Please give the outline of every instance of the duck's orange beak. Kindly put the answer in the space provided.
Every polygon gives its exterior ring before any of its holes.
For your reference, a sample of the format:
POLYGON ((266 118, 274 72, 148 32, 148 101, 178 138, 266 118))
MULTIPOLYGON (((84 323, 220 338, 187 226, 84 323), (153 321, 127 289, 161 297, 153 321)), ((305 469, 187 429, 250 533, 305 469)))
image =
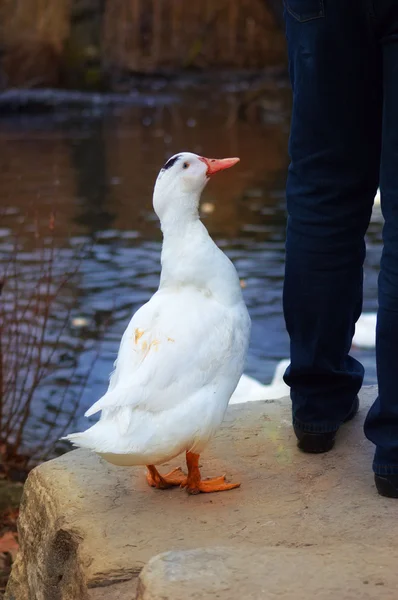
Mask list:
POLYGON ((236 157, 232 158, 219 159, 215 159, 200 157, 200 160, 204 162, 207 166, 207 171, 206 176, 210 176, 217 172, 222 170, 227 169, 235 165, 240 159, 236 157))

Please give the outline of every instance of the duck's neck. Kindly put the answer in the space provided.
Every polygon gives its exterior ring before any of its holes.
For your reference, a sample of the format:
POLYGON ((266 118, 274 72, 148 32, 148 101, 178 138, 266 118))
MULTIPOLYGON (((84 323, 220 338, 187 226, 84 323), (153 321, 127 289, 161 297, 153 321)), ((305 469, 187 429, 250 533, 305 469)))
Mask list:
MULTIPOLYGON (((171 239, 183 234, 187 230, 199 222, 199 214, 198 210, 200 199, 200 194, 184 193, 180 193, 173 197, 169 202, 166 210, 162 210, 159 215, 161 223, 161 229, 165 238, 171 239)), ((167 200, 163 200, 163 204, 167 204, 167 200)))
POLYGON ((241 289, 235 268, 225 254, 218 248, 209 235, 206 228, 197 216, 188 219, 165 223, 162 219, 163 243, 161 259, 162 267, 160 288, 179 288, 185 286, 192 286, 206 294, 212 294, 222 302, 229 303, 237 301, 241 298, 241 289))
POLYGON ((186 275, 189 279, 194 274, 195 266, 197 269, 198 264, 208 253, 211 255, 215 245, 198 216, 187 219, 178 219, 170 221, 166 223, 162 221, 161 226, 163 234, 163 241, 161 258, 162 266, 162 278, 166 277, 171 279, 175 277, 178 279, 186 275))

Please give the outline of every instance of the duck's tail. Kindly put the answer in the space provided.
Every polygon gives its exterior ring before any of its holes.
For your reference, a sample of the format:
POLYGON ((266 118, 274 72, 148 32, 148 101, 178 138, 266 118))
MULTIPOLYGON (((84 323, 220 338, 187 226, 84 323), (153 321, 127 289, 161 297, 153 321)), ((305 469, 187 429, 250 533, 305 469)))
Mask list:
POLYGON ((116 409, 103 409, 101 419, 85 431, 70 434, 60 439, 65 439, 71 442, 74 446, 87 448, 96 451, 100 448, 107 447, 112 447, 125 436, 130 426, 132 417, 132 410, 127 406, 116 409))
POLYGON ((61 440, 67 440, 71 442, 75 447, 81 447, 90 449, 94 449, 95 445, 92 435, 88 435, 88 430, 84 432, 73 433, 68 435, 61 438, 61 440))

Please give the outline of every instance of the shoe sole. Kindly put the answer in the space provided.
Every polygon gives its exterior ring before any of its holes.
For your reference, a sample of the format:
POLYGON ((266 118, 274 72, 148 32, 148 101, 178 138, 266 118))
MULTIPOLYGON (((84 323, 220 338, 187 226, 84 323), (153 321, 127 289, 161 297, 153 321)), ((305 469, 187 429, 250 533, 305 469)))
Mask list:
MULTIPOLYGON (((324 453, 330 451, 333 447, 335 443, 335 437, 326 440, 322 434, 317 434, 305 433, 298 441, 297 445, 299 449, 306 453, 317 454, 324 453)), ((335 432, 332 433, 335 435, 335 432)))

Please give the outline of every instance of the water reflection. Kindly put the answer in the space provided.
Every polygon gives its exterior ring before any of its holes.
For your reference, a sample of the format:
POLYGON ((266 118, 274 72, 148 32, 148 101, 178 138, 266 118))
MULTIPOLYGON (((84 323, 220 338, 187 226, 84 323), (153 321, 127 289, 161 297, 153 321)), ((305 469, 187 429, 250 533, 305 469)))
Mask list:
POLYGON ((71 166, 76 174, 76 197, 78 208, 77 214, 73 221, 83 226, 91 237, 98 231, 110 228, 116 216, 108 207, 108 201, 111 183, 107 174, 108 167, 106 157, 105 124, 103 119, 94 119, 91 124, 89 135, 81 138, 69 140, 71 161, 71 166))
MULTIPOLYGON (((26 266, 35 258, 30 235, 33 218, 45 223, 51 210, 56 212, 59 255, 61 263, 75 247, 87 242, 91 245, 81 265, 78 277, 67 291, 76 299, 74 317, 85 319, 85 327, 69 326, 63 352, 67 359, 68 341, 84 336, 95 338, 105 319, 109 321, 101 352, 81 401, 79 417, 70 429, 84 426, 83 411, 103 393, 116 355, 121 335, 131 315, 158 287, 161 236, 151 203, 154 180, 166 158, 178 151, 189 150, 209 156, 240 156, 241 162, 229 172, 214 178, 203 194, 203 201, 215 207, 203 215, 206 225, 221 248, 232 258, 245 285, 243 292, 253 321, 253 330, 246 372, 264 382, 270 382, 276 363, 290 354, 281 308, 285 227, 284 186, 288 159, 287 154, 289 91, 283 86, 273 91, 270 113, 252 120, 231 120, 232 98, 209 90, 204 93, 181 92, 178 104, 123 108, 108 114, 77 114, 0 122, 0 193, 6 212, 2 219, 0 245, 4 263, 12 232, 20 232, 26 266)), ((381 223, 371 224, 368 237, 369 250, 365 270, 365 310, 375 310, 377 274, 381 240, 381 223)), ((368 383, 375 382, 374 351, 356 352, 366 366, 368 383)), ((43 397, 49 407, 62 381, 58 379, 43 387, 43 397)), ((92 348, 79 353, 79 365, 83 370, 92 360, 92 348)), ((43 406, 37 403, 35 418, 44 423, 43 406)))

